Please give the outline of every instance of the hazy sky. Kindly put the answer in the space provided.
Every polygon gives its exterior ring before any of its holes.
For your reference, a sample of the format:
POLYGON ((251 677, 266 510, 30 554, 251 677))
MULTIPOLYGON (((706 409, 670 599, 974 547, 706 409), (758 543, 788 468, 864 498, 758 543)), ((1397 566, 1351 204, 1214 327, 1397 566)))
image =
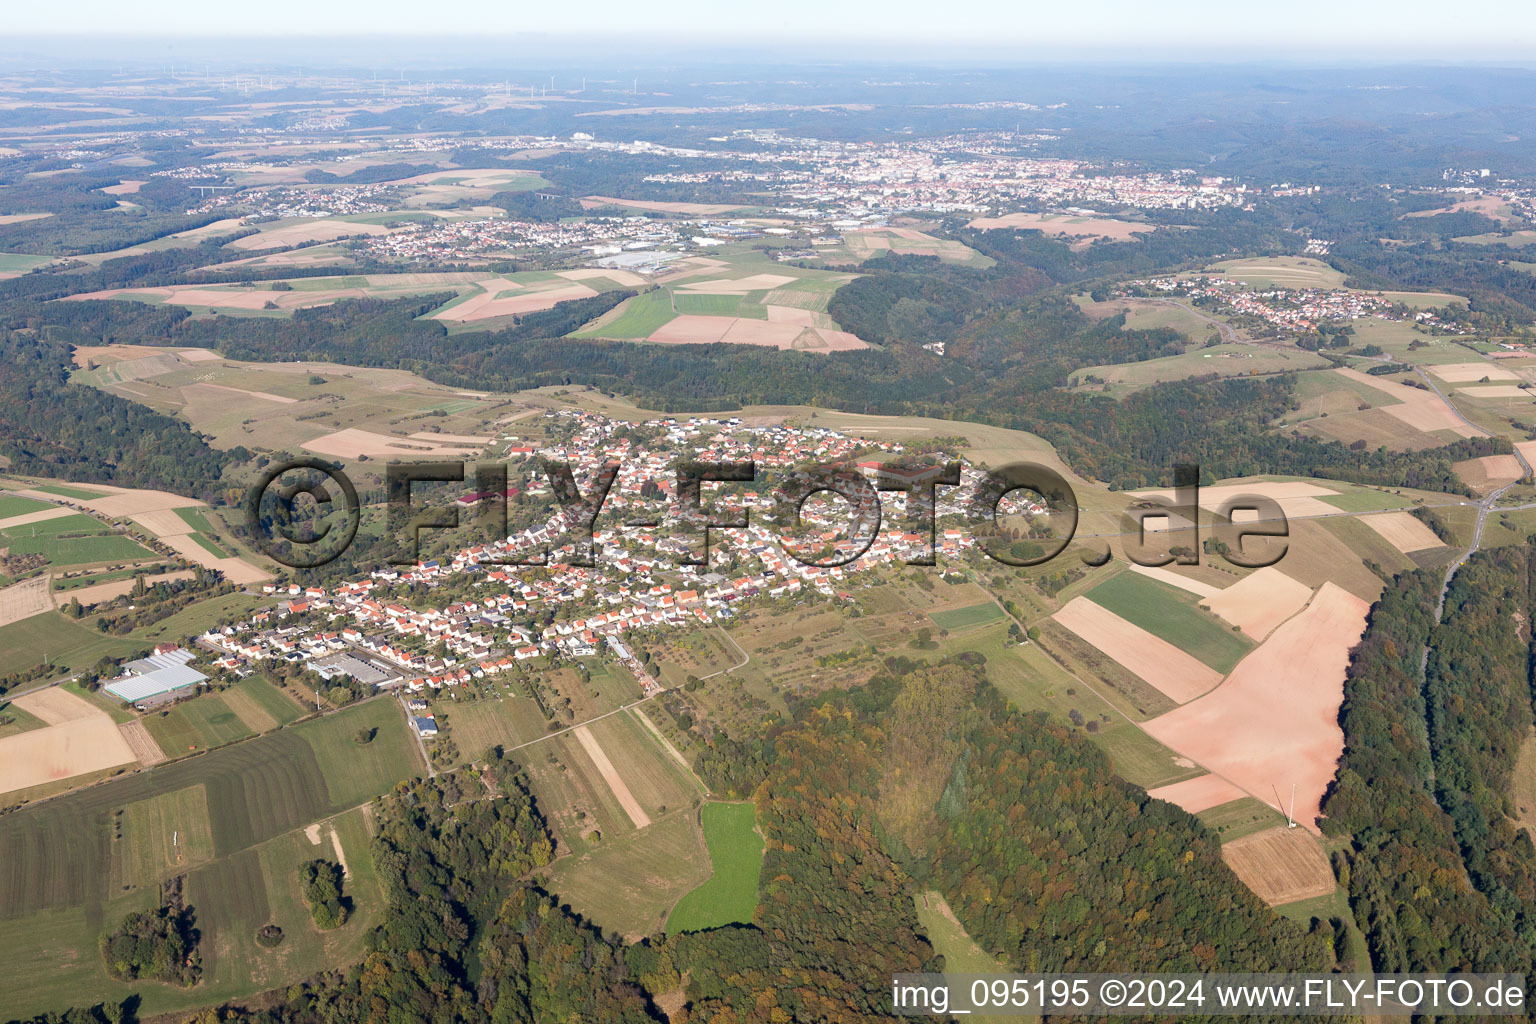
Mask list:
POLYGON ((800 40, 821 53, 828 42, 920 53, 924 47, 999 56, 1042 57, 1106 52, 1155 60, 1164 55, 1205 56, 1217 61, 1261 55, 1399 57, 1536 61, 1536 1, 1492 0, 1458 4, 1435 0, 1290 0, 1271 4, 1225 0, 883 0, 770 0, 756 4, 727 0, 582 0, 574 4, 513 0, 344 0, 264 0, 258 3, 222 3, 211 0, 67 0, 55 4, 10 1, 3 17, 7 36, 98 34, 177 36, 451 35, 479 37, 525 33, 661 36, 683 45, 714 37, 749 44, 800 40))

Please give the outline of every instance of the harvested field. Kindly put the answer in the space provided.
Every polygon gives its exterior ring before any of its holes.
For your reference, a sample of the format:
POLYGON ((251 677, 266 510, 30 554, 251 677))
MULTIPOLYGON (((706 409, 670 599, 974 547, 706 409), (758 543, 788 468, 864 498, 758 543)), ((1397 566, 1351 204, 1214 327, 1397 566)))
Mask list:
POLYGON ((1259 569, 1225 590, 1201 603, 1205 607, 1256 640, 1262 640, 1283 622, 1301 610, 1312 597, 1312 589, 1271 566, 1259 569))
POLYGON ((1129 567, 1131 571, 1150 578, 1184 590, 1203 598, 1211 597, 1222 592, 1220 588, 1192 579, 1168 568, 1143 566, 1133 563, 1129 567))
POLYGON ((1520 478, 1525 473, 1516 457, 1512 454, 1487 456, 1454 463, 1452 467, 1467 484, 1481 494, 1486 494, 1520 478))
POLYGON ((48 725, 57 725, 98 716, 104 713, 88 701, 58 686, 53 686, 15 698, 13 703, 48 725))
POLYGON ((36 213, 13 214, 0 215, 0 226, 26 222, 47 218, 54 215, 49 212, 34 212, 36 213))
POLYGON ((203 504, 196 499, 162 491, 125 489, 103 485, 91 485, 109 493, 100 497, 71 499, 77 504, 82 505, 100 514, 111 518, 130 517, 155 510, 194 507, 203 504))
POLYGON ((560 277, 573 281, 582 281, 592 279, 605 279, 629 287, 642 287, 647 283, 645 278, 640 275, 624 270, 595 268, 584 268, 557 272, 560 277))
POLYGON ((719 278, 684 283, 677 286, 678 291, 701 294, 730 295, 745 295, 752 291, 770 290, 794 283, 798 278, 775 274, 761 273, 741 278, 719 278))
POLYGON ((222 572, 229 582, 241 585, 264 581, 272 578, 271 574, 238 557, 217 557, 197 542, 191 533, 162 537, 161 541, 188 560, 222 572))
POLYGON ((47 574, 0 589, 0 626, 8 625, 52 609, 53 605, 49 590, 50 584, 47 574))
POLYGON ((327 219, 316 219, 288 225, 237 239, 227 244, 226 248, 250 251, 290 246, 303 242, 322 242, 355 235, 386 235, 390 232, 384 226, 327 219))
POLYGON ((1143 729, 1159 741, 1229 779, 1251 795, 1274 807, 1274 790, 1296 784, 1296 821, 1315 833, 1322 798, 1333 777, 1344 743, 1338 719, 1349 652, 1363 634, 1369 604, 1330 582, 1322 585, 1306 608, 1279 626, 1258 649, 1244 659, 1219 688, 1199 699, 1145 723, 1143 729))
POLYGON ((178 353, 183 359, 193 362, 214 361, 223 358, 218 353, 210 350, 194 348, 179 350, 178 353))
POLYGON ((14 735, 0 741, 0 792, 10 792, 91 773, 135 762, 137 757, 112 719, 103 712, 97 712, 91 717, 84 717, 14 735))
POLYGON ((1444 544, 1427 525, 1407 512, 1400 511, 1360 517, 1360 521, 1374 530, 1400 551, 1406 554, 1441 546, 1444 544))
POLYGON ((118 184, 100 189, 104 194, 115 195, 135 194, 148 182, 144 180, 123 180, 118 184))
POLYGON ((1427 371, 1444 382, 1459 383, 1477 381, 1487 378, 1491 380, 1520 380, 1519 375, 1506 368, 1479 361, 1469 362, 1437 364, 1426 366, 1427 371))
POLYGON ((1302 828, 1291 829, 1281 826, 1226 843, 1222 848, 1222 856, 1232 870, 1253 892, 1272 906, 1333 893, 1337 884, 1321 844, 1302 828))
POLYGON ((587 726, 583 725, 573 729, 574 735, 595 766, 613 794, 637 829, 642 829, 649 825, 651 820, 630 791, 587 726))
MULTIPOLYGON (((1336 496, 1339 491, 1303 481, 1256 481, 1248 483, 1229 484, 1199 488, 1199 506, 1209 511, 1217 511, 1227 500, 1255 495, 1275 500, 1287 516, 1302 517, 1337 513, 1340 509, 1317 499, 1324 496, 1336 496)), ((1174 500, 1173 489, 1136 491, 1131 493, 1138 497, 1158 497, 1170 502, 1174 500)))
POLYGON ((1410 426, 1423 431, 1447 430, 1464 437, 1482 436, 1485 432, 1466 424, 1434 393, 1423 389, 1405 386, 1385 377, 1378 377, 1341 367, 1333 371, 1353 381, 1367 385, 1398 400, 1398 404, 1384 407, 1384 411, 1410 426))
POLYGON ((365 455, 370 457, 393 456, 420 456, 463 455, 463 446, 436 444, 420 439, 381 434, 358 428, 348 428, 320 436, 304 443, 302 447, 318 454, 350 459, 365 455))
POLYGON ((1141 678, 1174 701, 1182 704, 1206 693, 1221 682, 1221 673, 1207 666, 1160 638, 1086 599, 1079 597, 1072 600, 1054 615, 1056 621, 1087 641, 1107 656, 1141 678))
POLYGON ((1248 795, 1238 787, 1217 775, 1208 774, 1202 776, 1150 790, 1148 795, 1174 804, 1192 814, 1242 798, 1248 795))
POLYGON ((1512 385, 1492 385, 1490 386, 1464 387, 1455 389, 1455 394, 1460 397, 1477 400, 1488 400, 1517 398, 1528 400, 1536 400, 1536 393, 1528 389, 1512 385))
POLYGON ((841 351, 867 348, 866 343, 846 331, 806 327, 793 323, 776 323, 768 320, 692 315, 685 314, 676 317, 652 332, 647 341, 669 344, 701 344, 714 343, 741 344, 812 351, 841 351))
POLYGON ((1081 237, 1098 237, 1122 241, 1131 240, 1136 234, 1153 232, 1155 226, 1107 218, 1089 217, 1066 214, 1042 214, 1021 212, 995 217, 975 218, 967 226, 985 230, 998 229, 1039 230, 1049 235, 1081 237))
POLYGON ((803 326, 813 326, 815 322, 815 312, 790 306, 770 305, 765 305, 768 322, 775 323, 797 324, 803 326))
POLYGON ((576 284, 540 290, 531 290, 511 282, 497 280, 481 284, 486 290, 438 311, 430 318, 441 321, 470 322, 549 309, 563 301, 592 297, 599 293, 584 285, 576 284))
POLYGON ((140 764, 149 767, 167 760, 166 756, 145 727, 140 719, 118 725, 120 732, 140 764))

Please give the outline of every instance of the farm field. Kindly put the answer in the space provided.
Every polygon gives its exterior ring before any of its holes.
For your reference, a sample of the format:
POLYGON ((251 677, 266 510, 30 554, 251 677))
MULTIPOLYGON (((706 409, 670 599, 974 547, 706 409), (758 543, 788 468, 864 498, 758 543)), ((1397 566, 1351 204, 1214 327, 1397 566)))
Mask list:
POLYGON ((543 884, 576 911, 606 929, 611 929, 632 939, 662 931, 676 902, 710 878, 709 859, 702 832, 693 811, 684 809, 652 823, 648 828, 609 839, 557 860, 546 872, 543 884))
POLYGON ((682 898, 667 917, 666 928, 668 934, 706 929, 741 922, 750 922, 756 907, 759 877, 764 849, 763 839, 755 829, 755 806, 750 803, 731 803, 712 801, 704 805, 701 811, 702 826, 708 848, 711 873, 709 880, 682 898))
POLYGON ((157 556, 131 538, 118 533, 99 520, 80 512, 11 527, 1 532, 12 555, 40 554, 54 565, 63 566, 115 561, 152 560, 157 556))
POLYGON ((1344 745, 1338 718, 1348 654, 1364 631, 1367 602, 1327 582, 1303 611, 1285 622, 1212 693, 1145 723, 1144 728, 1162 743, 1219 773, 1261 800, 1283 779, 1297 785, 1295 821, 1315 834, 1321 803, 1344 745))
POLYGON ((1064 236, 1084 239, 1101 238, 1120 241, 1129 240, 1139 233, 1150 233, 1157 226, 1103 217, 1096 217, 1059 213, 1011 213, 1000 216, 974 218, 967 226, 987 230, 1007 229, 1024 230, 1039 230, 1049 235, 1064 236))
POLYGON ((697 265, 659 279, 662 286, 636 296, 576 331, 575 337, 682 344, 718 342, 763 345, 814 351, 865 347, 864 342, 845 332, 825 313, 829 299, 852 275, 799 268, 762 259, 754 253, 695 261, 697 265))
POLYGON ((143 719, 144 725, 167 756, 175 758, 250 737, 253 732, 219 693, 208 693, 189 700, 180 701, 163 711, 152 712, 143 719))
POLYGON ((942 239, 917 229, 908 227, 882 227, 861 229, 844 232, 839 246, 818 248, 817 256, 827 263, 846 264, 889 254, 938 257, 943 262, 985 269, 995 265, 995 261, 960 242, 952 239, 942 239))
POLYGON ((1214 375, 1220 377, 1255 376, 1326 368, 1331 364, 1315 354, 1298 349, 1284 349, 1243 345, 1220 344, 1209 348, 1193 348, 1181 354, 1136 362, 1083 367, 1073 370, 1071 379, 1079 390, 1104 391, 1118 398, 1157 383, 1214 375))
POLYGON ((934 612, 929 616, 940 629, 951 630, 962 629, 993 622, 1006 617, 1006 613, 993 601, 964 607, 934 612))
POLYGON ((0 675, 32 668, 46 659, 61 670, 61 675, 89 668, 104 655, 120 657, 142 651, 145 645, 135 639, 105 636, 57 612, 47 612, 0 627, 0 675))
POLYGON ((0 522, 15 517, 49 510, 58 507, 37 499, 16 495, 0 494, 0 522))
POLYGON ((1168 642, 1223 674, 1230 672, 1253 646, 1214 617, 1199 609, 1194 595, 1137 573, 1123 572, 1096 586, 1084 595, 1090 600, 1168 642))
POLYGON ((465 760, 479 759, 493 746, 511 748, 546 735, 546 720, 532 699, 521 696, 503 697, 505 698, 434 702, 433 709, 441 728, 446 727, 465 760))
POLYGON ((1226 843, 1222 846, 1222 857, 1243 882, 1271 906, 1332 894, 1337 884, 1321 845, 1313 835, 1303 828, 1291 829, 1281 825, 1226 843))
POLYGON ((189 869, 188 894, 202 932, 206 981, 194 991, 140 985, 141 1013, 159 1013, 247 995, 355 960, 381 904, 361 812, 352 808, 420 769, 400 714, 387 700, 378 700, 311 722, 16 811, 0 819, 0 852, 11 869, 0 880, 0 954, 20 972, 0 1001, 0 1015, 29 1014, 46 1007, 128 995, 129 986, 108 980, 94 949, 99 931, 153 900, 150 879, 189 869), (346 889, 359 911, 344 929, 315 933, 298 893, 297 867, 302 858, 333 855, 329 841, 315 848, 302 829, 315 821, 337 829, 350 870, 346 889), (270 920, 282 926, 287 937, 277 950, 264 951, 254 943, 254 929, 270 920), (380 728, 369 747, 357 748, 351 736, 365 722, 380 728), (123 808, 126 822, 122 839, 113 840, 112 819, 123 808))

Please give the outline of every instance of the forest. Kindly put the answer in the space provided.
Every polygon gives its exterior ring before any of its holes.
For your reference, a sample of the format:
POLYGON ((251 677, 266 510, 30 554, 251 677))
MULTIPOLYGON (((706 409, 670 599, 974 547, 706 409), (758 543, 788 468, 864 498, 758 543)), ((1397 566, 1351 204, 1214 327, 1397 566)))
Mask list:
POLYGON ((1438 622, 1435 607, 1443 575, 1435 570, 1414 570, 1396 578, 1373 608, 1367 633, 1351 659, 1341 719, 1347 745, 1337 778, 1324 804, 1325 833, 1352 837, 1350 849, 1334 864, 1367 939, 1376 971, 1505 971, 1533 976, 1536 926, 1529 913, 1536 876, 1536 851, 1508 793, 1516 758, 1533 725, 1530 628, 1534 548, 1515 546, 1479 552, 1455 575, 1438 622))

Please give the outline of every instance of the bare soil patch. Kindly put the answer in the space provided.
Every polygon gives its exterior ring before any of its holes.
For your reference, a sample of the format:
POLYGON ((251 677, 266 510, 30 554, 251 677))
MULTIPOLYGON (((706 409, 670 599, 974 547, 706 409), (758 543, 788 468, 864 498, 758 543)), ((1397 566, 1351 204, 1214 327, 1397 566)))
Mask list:
POLYGON ((1234 873, 1257 895, 1272 906, 1330 894, 1336 889, 1336 882, 1323 849, 1317 839, 1303 829, 1280 826, 1224 844, 1221 854, 1234 873))
POLYGON ((1259 569, 1225 590, 1200 603, 1224 620, 1240 628, 1248 636, 1261 641, 1283 622, 1301 610, 1312 597, 1312 589, 1271 566, 1259 569))
POLYGON ((1407 554, 1417 551, 1443 546, 1442 542, 1429 527, 1409 513, 1400 511, 1377 515, 1361 516, 1360 521, 1374 530, 1400 551, 1407 554))
POLYGON ((1148 683, 1169 698, 1181 704, 1195 699, 1221 683, 1221 674, 1160 638, 1080 596, 1070 601, 1052 617, 1056 621, 1087 641, 1104 654, 1148 683))
POLYGON ((1243 790, 1217 775, 1209 774, 1150 790, 1148 795, 1174 804, 1192 814, 1248 796, 1243 790))
POLYGON ((1142 724, 1145 731, 1169 747, 1220 774, 1265 803, 1275 806, 1274 792, 1296 784, 1295 821, 1316 833, 1322 798, 1333 777, 1344 746, 1338 716, 1349 652, 1363 634, 1369 603, 1330 582, 1322 585, 1306 608, 1279 626, 1259 648, 1247 656, 1218 688, 1199 699, 1142 724))

